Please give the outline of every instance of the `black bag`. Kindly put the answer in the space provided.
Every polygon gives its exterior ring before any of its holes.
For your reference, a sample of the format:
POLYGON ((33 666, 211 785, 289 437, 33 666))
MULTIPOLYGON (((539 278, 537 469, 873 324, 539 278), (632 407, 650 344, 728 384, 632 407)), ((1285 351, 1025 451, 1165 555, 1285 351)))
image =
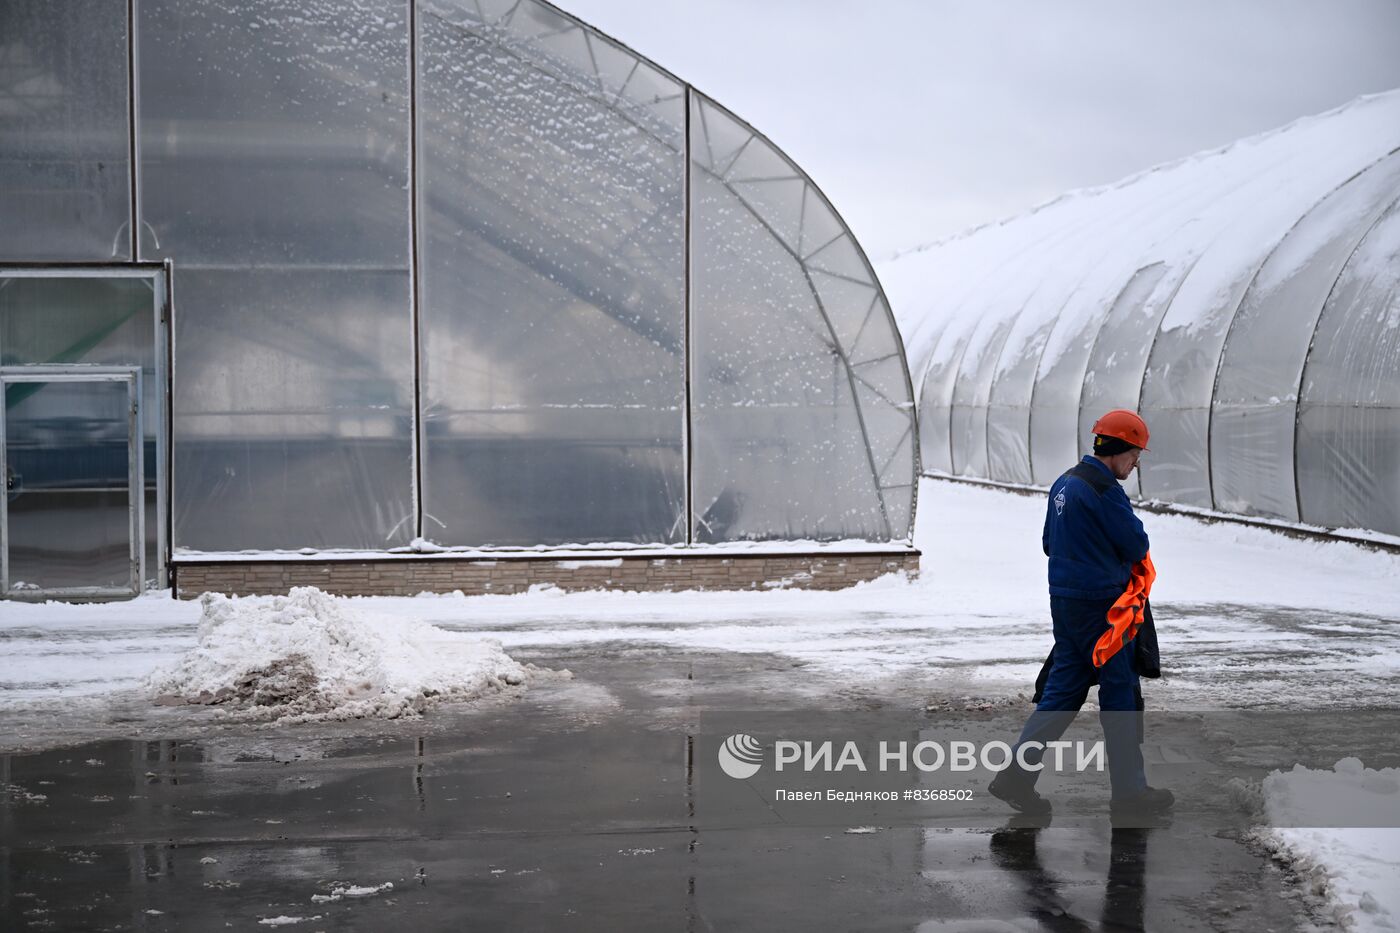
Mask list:
MULTIPOLYGON (((1159 649, 1149 600, 1144 606, 1144 620, 1132 642, 1133 649, 1132 668, 1141 677, 1151 679, 1161 678, 1159 649)), ((1054 661, 1054 648, 1052 647, 1036 679, 1032 702, 1039 702, 1043 694, 1045 684, 1054 661)), ((1097 684, 1097 676, 1093 681, 1097 684)))

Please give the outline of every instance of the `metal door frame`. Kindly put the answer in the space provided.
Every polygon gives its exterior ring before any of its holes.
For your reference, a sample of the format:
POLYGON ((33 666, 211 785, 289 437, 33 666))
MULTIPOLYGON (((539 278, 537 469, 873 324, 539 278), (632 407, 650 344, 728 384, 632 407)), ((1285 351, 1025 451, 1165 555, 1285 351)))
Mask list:
MULTIPOLYGON (((153 287, 155 407, 142 415, 143 431, 151 429, 155 439, 156 528, 154 580, 157 588, 168 587, 172 525, 173 472, 171 434, 172 428, 173 334, 173 261, 167 259, 158 261, 77 261, 24 261, 0 262, 0 280, 10 278, 137 278, 150 280, 153 287)), ((22 373, 37 369, 33 364, 0 368, 0 373, 22 373)), ((100 367, 64 363, 59 369, 70 366, 95 373, 100 367)), ((6 589, 0 589, 0 600, 6 598, 6 589)), ((145 590, 144 576, 137 593, 145 590)))
MULTIPOLYGON (((9 559, 10 538, 8 516, 8 495, 0 499, 0 598, 17 599, 82 598, 124 598, 139 595, 145 586, 145 516, 144 437, 141 413, 141 368, 136 366, 124 367, 71 364, 0 367, 0 394, 12 383, 50 383, 125 382, 127 390, 128 511, 129 581, 128 587, 72 587, 53 589, 38 588, 15 591, 11 589, 9 559)), ((7 423, 5 405, 0 403, 0 464, 7 464, 7 423)))

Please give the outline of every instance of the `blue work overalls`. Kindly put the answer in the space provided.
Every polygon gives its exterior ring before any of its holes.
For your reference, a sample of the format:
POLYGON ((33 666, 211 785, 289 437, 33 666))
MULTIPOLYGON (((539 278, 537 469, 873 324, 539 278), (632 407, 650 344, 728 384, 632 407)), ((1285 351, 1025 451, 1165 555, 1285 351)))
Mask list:
MULTIPOLYGON (((1142 704, 1139 680, 1130 650, 1119 650, 1099 669, 1091 662, 1094 645, 1108 628, 1107 613, 1128 582, 1132 565, 1147 555, 1149 540, 1122 488, 1105 464, 1087 455, 1076 468, 1058 479, 1050 490, 1042 545, 1048 557, 1051 611, 1055 644, 1052 664, 1039 703, 1022 730, 1015 749, 1028 742, 1046 743, 1061 738, 1097 681, 1113 797, 1130 797, 1147 787, 1141 751, 1140 713, 1142 704)), ((1033 785, 1041 772, 1014 767, 1008 774, 1033 785)), ((1027 749, 1024 757, 1029 764, 1039 763, 1042 755, 1034 749, 1027 749)))

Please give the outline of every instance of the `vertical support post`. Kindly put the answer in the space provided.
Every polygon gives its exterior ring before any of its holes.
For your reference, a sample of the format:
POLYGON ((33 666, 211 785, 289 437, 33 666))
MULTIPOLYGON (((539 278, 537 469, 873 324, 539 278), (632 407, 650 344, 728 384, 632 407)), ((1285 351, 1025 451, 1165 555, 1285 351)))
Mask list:
POLYGON ((416 0, 406 0, 408 9, 408 33, 409 47, 408 62, 409 112, 409 186, 411 311, 413 370, 413 396, 411 444, 413 467, 411 490, 411 507, 413 511, 415 539, 423 537, 422 466, 423 414, 422 409, 422 372, 423 368, 420 307, 421 295, 419 263, 420 255, 418 168, 417 36, 416 0))
POLYGON ((173 380, 174 376, 173 325, 173 261, 167 258, 163 264, 162 275, 156 279, 159 284, 159 305, 156 316, 156 367, 158 410, 154 416, 156 440, 157 548, 157 586, 169 587, 169 561, 173 546, 173 380))
POLYGON ((141 239, 140 234, 142 221, 140 208, 139 129, 139 45, 137 36, 138 0, 127 0, 128 84, 128 112, 130 200, 129 231, 131 261, 140 262, 141 239))
POLYGON ((10 589, 9 556, 10 539, 8 521, 9 481, 10 475, 7 450, 6 398, 8 391, 8 383, 0 376, 0 470, 4 475, 4 495, 0 497, 0 599, 8 597, 10 589))
POLYGON ((693 544, 694 519, 693 502, 692 375, 691 367, 692 347, 692 192, 691 188, 692 168, 691 135, 692 87, 686 83, 684 98, 684 142, 683 149, 684 171, 684 256, 683 260, 684 298, 682 347, 684 378, 684 412, 683 445, 685 491, 684 497, 685 527, 686 531, 685 542, 687 546, 693 544))
POLYGON ((128 474, 130 575, 133 596, 140 594, 144 587, 144 558, 145 546, 144 523, 145 508, 144 461, 144 433, 142 428, 140 371, 136 370, 126 379, 128 420, 128 474))

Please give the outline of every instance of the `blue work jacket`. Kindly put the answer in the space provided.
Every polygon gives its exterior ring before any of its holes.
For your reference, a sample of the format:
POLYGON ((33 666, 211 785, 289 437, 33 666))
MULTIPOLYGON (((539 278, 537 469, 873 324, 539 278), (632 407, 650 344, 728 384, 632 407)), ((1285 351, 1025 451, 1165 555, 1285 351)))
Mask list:
POLYGON ((1090 454, 1081 461, 1102 472, 1110 482, 1102 495, 1087 482, 1075 476, 1060 476, 1050 489, 1043 535, 1043 548, 1049 559, 1048 574, 1050 595, 1082 599, 1103 599, 1121 595, 1128 582, 1132 565, 1147 555, 1149 539, 1126 494, 1107 466, 1090 454))

